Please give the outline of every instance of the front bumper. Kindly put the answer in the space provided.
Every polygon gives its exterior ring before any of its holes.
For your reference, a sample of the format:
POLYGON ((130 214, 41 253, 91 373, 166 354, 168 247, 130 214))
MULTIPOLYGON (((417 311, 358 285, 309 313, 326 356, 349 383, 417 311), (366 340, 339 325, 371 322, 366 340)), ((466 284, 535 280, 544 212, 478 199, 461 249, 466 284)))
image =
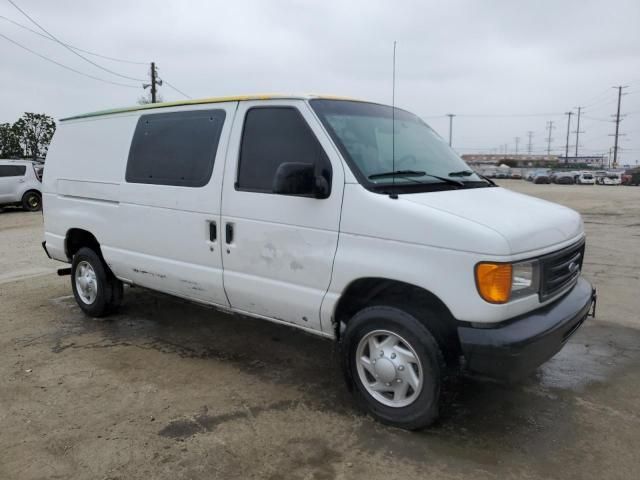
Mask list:
POLYGON ((463 353, 469 370, 498 379, 513 381, 525 376, 554 355, 562 348, 569 338, 581 325, 595 306, 596 292, 590 283, 580 276, 575 286, 560 299, 539 309, 488 328, 475 328, 466 324, 457 328, 463 353))

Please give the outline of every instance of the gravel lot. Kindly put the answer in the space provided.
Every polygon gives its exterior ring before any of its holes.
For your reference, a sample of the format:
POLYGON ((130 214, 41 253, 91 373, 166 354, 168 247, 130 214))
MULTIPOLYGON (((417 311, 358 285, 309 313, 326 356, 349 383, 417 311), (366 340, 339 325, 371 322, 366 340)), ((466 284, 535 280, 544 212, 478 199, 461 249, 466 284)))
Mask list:
POLYGON ((568 205, 582 212, 588 236, 585 274, 599 290, 598 317, 586 323, 561 353, 521 384, 506 386, 463 377, 453 382, 442 420, 426 431, 411 433, 382 426, 355 410, 341 378, 331 343, 286 327, 227 315, 138 288, 126 290, 123 310, 105 322, 85 318, 72 300, 69 278, 54 274, 63 265, 48 260, 41 249, 42 215, 7 209, 0 217, 0 479, 165 479, 258 478, 281 479, 497 478, 638 479, 640 435, 640 188, 626 187, 534 185, 523 181, 502 181, 505 187, 568 205))

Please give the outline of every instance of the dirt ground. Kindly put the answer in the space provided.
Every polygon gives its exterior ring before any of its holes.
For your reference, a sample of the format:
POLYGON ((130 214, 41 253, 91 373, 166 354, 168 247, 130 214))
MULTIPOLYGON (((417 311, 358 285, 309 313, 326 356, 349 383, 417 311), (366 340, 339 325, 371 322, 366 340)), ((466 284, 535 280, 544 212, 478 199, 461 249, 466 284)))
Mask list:
POLYGON ((48 260, 41 249, 42 215, 8 210, 0 214, 0 479, 187 479, 238 478, 297 479, 492 478, 638 479, 640 430, 640 188, 624 187, 535 185, 521 181, 503 181, 504 186, 570 206, 583 213, 588 239, 585 275, 598 286, 598 319, 588 321, 557 356, 520 384, 507 386, 464 377, 453 382, 442 419, 431 428, 416 434, 382 426, 356 410, 342 382, 331 342, 282 326, 224 314, 142 289, 127 289, 122 311, 105 322, 85 318, 73 301, 68 277, 58 277, 54 271, 63 265, 48 260))

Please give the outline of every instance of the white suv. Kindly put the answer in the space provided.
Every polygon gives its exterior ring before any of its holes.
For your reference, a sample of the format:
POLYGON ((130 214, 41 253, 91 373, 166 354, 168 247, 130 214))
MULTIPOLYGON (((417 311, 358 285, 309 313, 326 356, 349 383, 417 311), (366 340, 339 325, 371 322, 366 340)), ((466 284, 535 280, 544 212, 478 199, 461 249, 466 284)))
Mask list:
POLYGON ((93 113, 62 120, 50 147, 44 179, 44 248, 52 258, 70 263, 71 286, 79 307, 90 316, 103 316, 117 308, 123 297, 123 284, 139 285, 229 311, 295 327, 339 342, 345 376, 360 403, 378 419, 410 430, 424 426, 436 419, 444 370, 464 363, 469 370, 510 380, 523 376, 555 354, 588 316, 596 296, 591 284, 580 275, 586 241, 580 214, 562 206, 500 188, 477 174, 423 121, 405 110, 368 102, 315 96, 257 96, 196 100, 93 113))
POLYGON ((37 162, 25 160, 8 160, 0 159, 0 207, 7 205, 21 205, 25 210, 34 211, 40 210, 42 205, 41 186, 42 166, 37 162))

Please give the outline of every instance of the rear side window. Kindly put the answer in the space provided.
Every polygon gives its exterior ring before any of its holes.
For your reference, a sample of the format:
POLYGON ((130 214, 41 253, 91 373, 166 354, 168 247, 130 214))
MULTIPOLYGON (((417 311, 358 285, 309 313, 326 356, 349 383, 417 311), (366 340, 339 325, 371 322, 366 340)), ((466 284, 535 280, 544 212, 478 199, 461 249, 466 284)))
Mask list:
POLYGON ((213 169, 216 153, 225 116, 225 110, 200 110, 196 111, 153 114, 141 116, 136 127, 129 154, 126 172, 126 182, 137 183, 194 187, 202 187, 209 182, 213 169))
POLYGON ((246 114, 241 145, 236 188, 240 190, 267 193, 272 193, 275 174, 281 163, 292 162, 311 163, 315 165, 316 174, 324 176, 331 185, 331 165, 321 145, 298 110, 291 107, 257 107, 249 110, 246 114))
POLYGON ((0 177, 21 177, 25 175, 26 171, 26 166, 22 165, 0 165, 0 177))

